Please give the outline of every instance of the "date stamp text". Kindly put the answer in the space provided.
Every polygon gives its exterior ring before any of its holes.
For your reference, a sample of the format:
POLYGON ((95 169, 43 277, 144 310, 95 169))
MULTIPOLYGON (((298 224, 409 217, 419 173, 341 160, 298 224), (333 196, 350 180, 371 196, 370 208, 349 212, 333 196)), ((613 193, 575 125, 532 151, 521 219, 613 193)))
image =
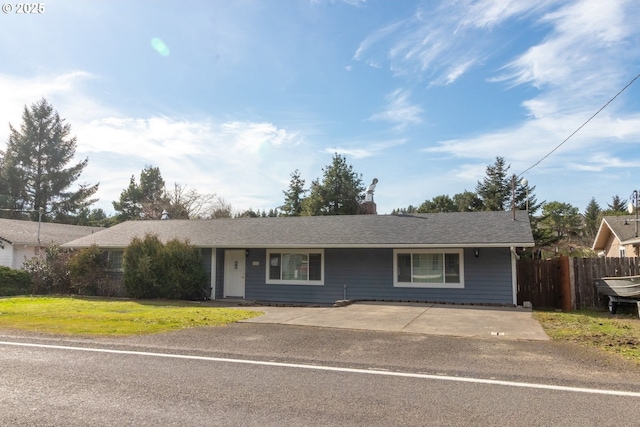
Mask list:
POLYGON ((1 7, 3 14, 41 14, 45 13, 45 3, 4 3, 1 7))

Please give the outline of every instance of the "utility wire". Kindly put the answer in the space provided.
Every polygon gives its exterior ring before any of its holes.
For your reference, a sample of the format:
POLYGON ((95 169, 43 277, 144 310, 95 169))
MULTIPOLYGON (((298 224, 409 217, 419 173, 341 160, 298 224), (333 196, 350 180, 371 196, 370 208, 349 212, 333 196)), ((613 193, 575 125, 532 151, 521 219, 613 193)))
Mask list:
POLYGON ((638 79, 640 78, 640 74, 638 74, 623 88, 614 96, 607 102, 588 119, 564 140, 548 153, 534 164, 524 171, 517 176, 516 179, 520 177, 538 165, 552 154, 557 150, 586 125, 594 118, 603 110, 622 93, 629 87, 638 79))

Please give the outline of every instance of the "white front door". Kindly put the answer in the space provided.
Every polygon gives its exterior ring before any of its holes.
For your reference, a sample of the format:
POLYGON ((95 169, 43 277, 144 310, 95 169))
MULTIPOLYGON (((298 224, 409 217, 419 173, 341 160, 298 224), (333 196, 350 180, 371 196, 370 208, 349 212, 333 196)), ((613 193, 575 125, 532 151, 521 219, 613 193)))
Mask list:
POLYGON ((245 258, 246 260, 245 250, 225 250, 225 257, 224 282, 224 298, 228 297, 245 298, 245 258))

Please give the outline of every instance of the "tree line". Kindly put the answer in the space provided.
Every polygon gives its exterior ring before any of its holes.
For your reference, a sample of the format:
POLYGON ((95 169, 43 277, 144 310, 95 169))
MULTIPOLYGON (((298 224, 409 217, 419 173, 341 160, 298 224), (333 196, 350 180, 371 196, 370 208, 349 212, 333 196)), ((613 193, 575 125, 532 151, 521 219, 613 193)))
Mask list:
MULTIPOLYGON (((299 170, 292 171, 288 188, 283 191, 283 204, 265 211, 244 210, 237 211, 222 197, 214 193, 204 193, 179 183, 167 186, 159 168, 147 164, 136 178, 133 174, 117 200, 112 202, 115 214, 110 216, 102 209, 91 208, 100 184, 80 184, 72 188, 89 162, 88 158, 73 162, 77 141, 71 134, 71 127, 44 98, 28 107, 24 106, 20 128, 10 126, 10 133, 5 151, 0 151, 0 216, 7 218, 30 219, 84 225, 107 226, 127 220, 161 219, 164 215, 174 219, 258 217, 319 215, 351 215, 363 213, 362 203, 365 199, 365 187, 361 174, 357 173, 344 156, 334 153, 331 163, 322 169, 322 177, 313 179, 308 187, 299 170)), ((603 215, 620 215, 626 213, 626 201, 616 195, 612 197, 612 202, 603 209, 593 197, 583 213, 570 204, 558 201, 538 202, 535 195, 535 186, 509 172, 510 167, 502 157, 496 157, 495 162, 487 166, 484 178, 478 182, 473 191, 465 190, 452 196, 445 194, 438 195, 419 204, 395 209, 391 214, 520 210, 528 210, 537 244, 542 247, 570 237, 580 237, 585 240, 594 239, 603 215)))

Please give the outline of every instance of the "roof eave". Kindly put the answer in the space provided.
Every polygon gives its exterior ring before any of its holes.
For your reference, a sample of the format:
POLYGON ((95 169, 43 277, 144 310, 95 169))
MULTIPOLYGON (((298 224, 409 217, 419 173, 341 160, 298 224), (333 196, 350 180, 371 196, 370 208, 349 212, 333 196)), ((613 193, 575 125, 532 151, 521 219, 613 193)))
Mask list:
MULTIPOLYGON (((203 245, 193 244, 199 248, 221 248, 262 249, 289 248, 294 249, 309 248, 318 249, 322 248, 367 249, 367 248, 380 249, 413 248, 499 248, 522 247, 535 247, 535 242, 512 242, 484 243, 478 242, 476 243, 466 243, 462 244, 456 243, 433 243, 427 244, 411 243, 359 244, 333 244, 329 243, 321 244, 263 244, 259 245, 255 244, 233 244, 203 245)), ((98 246, 104 249, 125 249, 128 245, 108 245, 98 246)), ((60 247, 79 249, 93 246, 91 245, 71 245, 65 244, 60 247)))

